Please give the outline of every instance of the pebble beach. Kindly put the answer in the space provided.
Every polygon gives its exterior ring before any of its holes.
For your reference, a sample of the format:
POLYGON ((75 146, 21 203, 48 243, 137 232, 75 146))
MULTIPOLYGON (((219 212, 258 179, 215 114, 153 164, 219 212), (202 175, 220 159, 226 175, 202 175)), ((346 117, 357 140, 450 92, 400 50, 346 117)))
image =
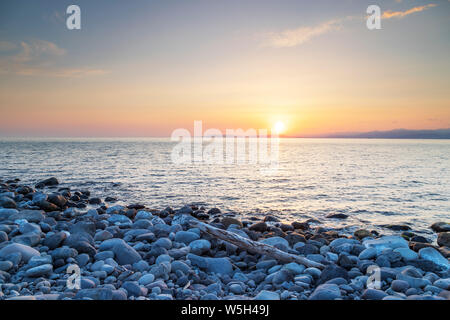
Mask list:
POLYGON ((357 230, 351 235, 341 233, 312 219, 285 223, 272 216, 244 220, 222 212, 220 208, 203 206, 187 205, 180 208, 149 208, 130 199, 120 199, 128 205, 116 204, 118 197, 93 197, 89 191, 60 186, 57 178, 52 177, 27 186, 18 179, 0 181, 0 300, 283 300, 450 300, 450 221, 438 221, 427 227, 435 233, 435 242, 399 225, 390 226, 397 234, 384 235, 368 226, 357 230), (296 262, 286 263, 218 239, 186 223, 191 218, 251 240, 263 243, 287 253, 300 256, 321 264, 323 268, 308 267, 296 262))

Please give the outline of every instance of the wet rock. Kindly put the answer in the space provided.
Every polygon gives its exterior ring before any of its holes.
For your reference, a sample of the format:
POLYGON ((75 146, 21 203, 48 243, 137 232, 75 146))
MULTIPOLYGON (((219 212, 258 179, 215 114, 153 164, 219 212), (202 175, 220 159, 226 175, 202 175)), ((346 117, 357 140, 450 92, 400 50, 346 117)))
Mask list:
POLYGON ((450 230, 450 224, 445 222, 437 222, 433 224, 432 223, 431 229, 436 232, 449 232, 450 230))
POLYGON ((308 223, 306 222, 293 222, 292 225, 295 228, 293 229, 308 230, 310 228, 308 223))
POLYGON ((417 253, 412 250, 408 248, 397 248, 393 250, 401 255, 401 257, 406 261, 415 260, 419 257, 417 253))
POLYGON ((443 246, 450 247, 450 232, 442 232, 438 234, 437 242, 439 246, 443 246))
POLYGON ((90 198, 88 202, 90 203, 88 204, 97 205, 98 205, 102 203, 102 200, 100 198, 96 197, 92 198, 90 198))
POLYGON ((264 222, 257 222, 259 223, 252 224, 249 228, 249 230, 261 232, 263 232, 267 231, 268 227, 266 223, 264 222))
POLYGON ((56 177, 52 177, 47 179, 46 179, 39 182, 34 186, 37 188, 42 188, 46 186, 54 186, 59 184, 59 182, 56 177))
POLYGON ((48 195, 48 202, 49 202, 59 207, 59 208, 63 208, 66 204, 67 203, 67 199, 63 196, 58 194, 52 194, 48 195))
POLYGON ((48 201, 44 200, 40 202, 39 203, 39 207, 46 212, 58 211, 59 209, 60 208, 56 205, 48 201))
POLYGON ((230 225, 236 225, 240 227, 241 229, 243 226, 243 225, 241 221, 235 218, 229 217, 225 217, 223 218, 222 218, 221 222, 224 226, 227 230, 228 229, 230 225))
POLYGON ((411 230, 411 228, 409 226, 405 225, 389 224, 388 225, 384 225, 384 227, 395 231, 404 231, 411 230))
POLYGON ((384 236, 380 238, 375 240, 366 240, 362 243, 367 247, 365 248, 369 248, 371 247, 376 249, 378 254, 382 252, 383 250, 387 248, 394 249, 403 247, 404 248, 409 248, 408 243, 406 240, 399 236, 384 236))
POLYGON ((364 237, 369 237, 373 235, 367 230, 365 229, 359 229, 355 231, 354 234, 355 237, 360 240, 366 238, 364 237))
POLYGON ((419 236, 415 235, 411 237, 410 241, 415 242, 425 243, 429 243, 430 241, 424 237, 423 236, 419 236))
POLYGON ((342 213, 338 213, 336 214, 331 214, 326 216, 326 218, 337 219, 347 219, 348 217, 348 215, 342 213))
POLYGON ((431 261, 434 263, 447 270, 450 268, 450 264, 447 259, 442 256, 436 249, 430 247, 428 248, 424 248, 419 250, 419 257, 423 259, 431 261))
POLYGON ((216 215, 221 213, 221 210, 218 208, 212 208, 206 212, 210 215, 216 215))

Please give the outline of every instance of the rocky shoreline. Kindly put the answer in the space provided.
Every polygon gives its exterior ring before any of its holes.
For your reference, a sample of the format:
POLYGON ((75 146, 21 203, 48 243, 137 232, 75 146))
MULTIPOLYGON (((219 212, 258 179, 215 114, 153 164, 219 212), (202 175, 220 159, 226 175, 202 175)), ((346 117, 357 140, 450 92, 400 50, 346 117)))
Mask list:
POLYGON ((59 188, 57 178, 49 178, 31 186, 22 185, 19 179, 4 181, 0 180, 0 300, 59 300, 63 299, 142 300, 214 300, 218 299, 237 300, 331 300, 450 300, 450 225, 446 222, 437 222, 430 227, 438 234, 437 245, 409 231, 404 231, 394 236, 384 236, 366 229, 356 230, 352 236, 345 236, 334 230, 312 226, 309 220, 284 224, 269 216, 262 221, 243 221, 222 214, 220 209, 187 206, 177 209, 151 210, 140 204, 121 205, 113 204, 117 199, 91 197, 90 191, 59 188), (323 265, 322 269, 302 265, 294 262, 284 263, 215 238, 185 223, 183 217, 192 217, 248 239, 264 243, 291 254, 300 255, 323 265))

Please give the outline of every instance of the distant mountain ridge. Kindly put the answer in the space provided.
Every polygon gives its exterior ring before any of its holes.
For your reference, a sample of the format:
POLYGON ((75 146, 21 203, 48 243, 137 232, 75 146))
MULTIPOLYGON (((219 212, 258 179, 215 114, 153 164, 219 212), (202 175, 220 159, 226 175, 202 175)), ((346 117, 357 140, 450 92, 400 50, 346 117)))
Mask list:
POLYGON ((426 130, 416 130, 398 129, 387 131, 374 131, 368 132, 346 133, 335 133, 322 135, 312 136, 305 136, 303 137, 316 138, 353 138, 394 139, 450 139, 450 128, 446 129, 426 130))

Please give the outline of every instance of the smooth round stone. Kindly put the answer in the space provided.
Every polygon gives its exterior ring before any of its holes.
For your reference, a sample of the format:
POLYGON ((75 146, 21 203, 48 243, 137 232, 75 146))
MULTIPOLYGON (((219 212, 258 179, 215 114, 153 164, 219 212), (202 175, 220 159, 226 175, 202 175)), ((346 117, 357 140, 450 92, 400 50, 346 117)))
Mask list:
POLYGON ((408 248, 397 248, 393 251, 399 253, 404 260, 407 261, 414 260, 418 259, 418 254, 412 250, 408 248))
POLYGON ((90 258, 88 254, 84 253, 79 255, 75 258, 79 267, 83 267, 89 262, 90 258))
POLYGON ((101 267, 101 271, 105 271, 108 275, 114 272, 115 268, 113 266, 106 264, 101 267))
POLYGON ((106 230, 102 230, 102 231, 97 232, 94 237, 94 241, 103 241, 114 238, 113 237, 113 236, 110 232, 106 230))
POLYGON ((39 225, 32 223, 24 223, 19 226, 19 231, 23 234, 31 233, 35 233, 39 234, 41 233, 41 229, 39 225))
POLYGON ((279 293, 271 291, 263 290, 261 291, 260 291, 254 299, 255 300, 280 300, 280 296, 279 293))
POLYGON ((41 254, 36 249, 32 248, 29 246, 17 243, 12 243, 0 249, 0 258, 4 258, 9 255, 12 254, 16 253, 20 253, 23 260, 23 261, 27 262, 34 256, 38 256, 41 254))
POLYGON ((410 286, 408 282, 401 280, 394 280, 393 282, 392 280, 391 287, 392 289, 397 292, 404 292, 410 288, 410 286))
POLYGON ((112 300, 127 300, 127 293, 123 290, 113 290, 112 293, 112 300))
POLYGON ((447 279, 439 279, 434 282, 433 285, 439 288, 446 290, 450 290, 450 278, 445 278, 447 279))
POLYGON ((175 241, 178 242, 184 243, 187 245, 191 242, 199 239, 201 237, 196 233, 188 231, 180 231, 175 234, 175 241))
POLYGON ((96 287, 95 283, 91 280, 84 277, 81 277, 80 283, 81 289, 89 289, 94 288, 96 287))
POLYGON ((155 280, 155 276, 152 274, 147 274, 145 275, 144 275, 140 278, 139 279, 138 283, 141 285, 145 286, 151 283, 155 280))
POLYGON ((172 248, 172 241, 168 238, 160 238, 152 244, 155 246, 164 248, 168 250, 172 248))
POLYGON ((92 270, 90 271, 100 271, 104 265, 106 263, 102 260, 100 260, 92 264, 90 269, 92 270))
POLYGON ((104 251, 97 253, 95 256, 95 260, 105 260, 109 258, 114 258, 114 252, 110 251, 104 251))
POLYGON ((361 297, 364 299, 369 300, 381 300, 388 295, 383 291, 375 289, 366 289, 363 293, 361 297))
POLYGON ((191 252, 198 255, 201 255, 211 249, 211 244, 208 240, 202 239, 198 239, 200 240, 195 240, 190 243, 189 246, 191 248, 191 252))
POLYGON ((229 289, 230 289, 231 292, 235 294, 240 294, 244 293, 244 290, 242 286, 238 284, 232 284, 229 289))
POLYGON ((322 272, 318 269, 313 267, 308 267, 310 268, 305 269, 304 273, 311 275, 312 277, 317 279, 318 278, 319 278, 322 272))
POLYGON ((172 257, 166 254, 163 254, 159 256, 156 259, 155 264, 160 264, 164 262, 166 262, 170 263, 172 261, 172 257))
POLYGON ((0 231, 0 243, 5 242, 9 240, 8 237, 7 233, 3 231, 0 231))
POLYGON ((133 269, 139 271, 143 272, 149 270, 150 266, 149 265, 146 261, 143 260, 138 262, 134 264, 133 265, 133 269))
POLYGON ((371 247, 364 250, 359 254, 358 258, 361 260, 366 260, 375 258, 377 255, 377 251, 375 248, 371 247))
POLYGON ((176 260, 171 263, 171 268, 172 272, 177 272, 178 270, 182 272, 183 274, 188 275, 192 268, 182 261, 180 261, 176 260))
POLYGON ((335 284, 322 284, 317 287, 311 295, 310 294, 309 300, 334 300, 340 298, 341 298, 341 293, 339 287, 335 284))
POLYGON ((211 293, 207 293, 206 295, 201 296, 200 300, 219 300, 219 299, 216 294, 211 293))
POLYGON ((256 269, 269 269, 277 265, 277 261, 275 260, 262 260, 264 261, 259 261, 256 265, 256 269))
POLYGON ((50 264, 46 264, 39 266, 29 269, 25 272, 25 275, 29 277, 38 277, 49 274, 49 273, 53 271, 53 266, 50 264))
POLYGON ((0 261, 0 271, 4 271, 6 272, 12 268, 14 264, 10 261, 0 261))

